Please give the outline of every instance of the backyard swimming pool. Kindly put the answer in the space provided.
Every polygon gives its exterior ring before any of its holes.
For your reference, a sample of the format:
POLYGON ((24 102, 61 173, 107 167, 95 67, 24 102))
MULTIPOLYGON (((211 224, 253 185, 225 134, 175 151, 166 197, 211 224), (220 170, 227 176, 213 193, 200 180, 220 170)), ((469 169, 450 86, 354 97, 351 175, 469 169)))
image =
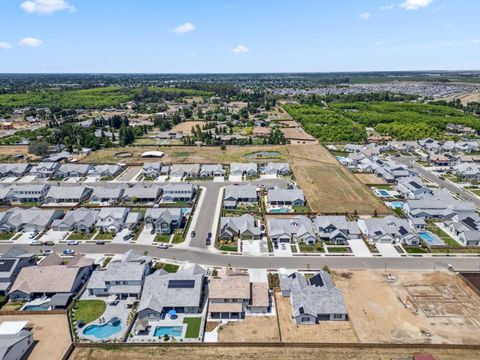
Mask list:
POLYGON ((109 338, 114 334, 122 330, 121 320, 117 318, 113 318, 105 324, 99 325, 89 325, 83 330, 83 334, 89 336, 93 336, 100 339, 109 338))
POLYGON ((403 208, 404 204, 405 203, 396 201, 394 202, 389 202, 388 205, 394 209, 401 208, 403 208))
POLYGON ((378 193, 383 197, 389 197, 390 195, 390 193, 388 191, 380 189, 379 191, 378 189, 378 193))
POLYGON ((269 213, 288 213, 289 211, 289 209, 287 208, 273 208, 275 209, 270 209, 269 213))
POLYGON ((23 311, 48 311, 50 307, 49 302, 47 302, 42 304, 36 305, 28 305, 24 306, 23 311))
POLYGON ((166 335, 176 337, 180 337, 182 336, 183 328, 182 326, 158 326, 155 328, 154 335, 156 337, 158 337, 166 335))
POLYGON ((430 245, 434 245, 439 246, 445 245, 443 241, 442 241, 438 238, 429 232, 420 232, 418 233, 420 237, 420 238, 430 245))

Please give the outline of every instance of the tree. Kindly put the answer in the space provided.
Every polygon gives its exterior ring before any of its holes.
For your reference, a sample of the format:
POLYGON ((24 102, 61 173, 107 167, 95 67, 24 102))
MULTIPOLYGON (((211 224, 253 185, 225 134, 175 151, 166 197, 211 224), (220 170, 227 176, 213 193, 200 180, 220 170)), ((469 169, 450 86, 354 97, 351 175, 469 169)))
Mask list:
POLYGON ((48 153, 48 144, 43 142, 31 142, 28 147, 28 153, 43 157, 47 155, 48 153))

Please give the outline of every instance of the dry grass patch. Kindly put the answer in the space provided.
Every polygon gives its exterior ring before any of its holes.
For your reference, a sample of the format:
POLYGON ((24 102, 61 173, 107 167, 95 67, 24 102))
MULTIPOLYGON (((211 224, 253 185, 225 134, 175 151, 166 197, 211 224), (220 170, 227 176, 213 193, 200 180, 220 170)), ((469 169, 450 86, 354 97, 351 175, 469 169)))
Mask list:
POLYGON ((218 340, 221 342, 276 342, 280 341, 276 316, 250 316, 241 321, 235 322, 230 322, 220 327, 218 340))
POLYGON ((387 183, 382 179, 382 178, 375 175, 376 174, 364 173, 357 173, 353 175, 363 184, 368 185, 383 185, 387 183))
POLYGON ((180 123, 174 126, 171 131, 179 132, 183 132, 184 135, 190 135, 192 134, 191 129, 197 125, 199 125, 202 130, 204 128, 203 127, 206 123, 206 121, 188 121, 180 123))

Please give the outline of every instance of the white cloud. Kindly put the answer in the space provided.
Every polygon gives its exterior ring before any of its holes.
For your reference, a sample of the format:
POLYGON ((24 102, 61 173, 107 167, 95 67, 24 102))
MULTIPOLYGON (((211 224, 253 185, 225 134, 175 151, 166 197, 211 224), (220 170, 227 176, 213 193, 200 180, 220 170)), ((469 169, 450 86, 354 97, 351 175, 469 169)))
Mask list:
POLYGON ((366 13, 360 13, 359 16, 361 19, 366 20, 370 19, 371 15, 369 12, 364 12, 366 13))
POLYGON ((21 46, 26 47, 37 47, 43 44, 43 41, 39 39, 31 37, 28 37, 21 39, 18 44, 21 46))
POLYGON ((25 11, 29 13, 36 13, 40 14, 45 15, 51 14, 58 11, 68 11, 72 12, 75 11, 75 7, 65 0, 29 0, 21 3, 20 7, 25 11))
POLYGON ((0 49, 4 50, 9 49, 12 47, 10 43, 6 42, 0 42, 0 49))
POLYGON ((417 10, 417 9, 426 7, 433 3, 433 0, 407 0, 399 6, 407 10, 417 10))
POLYGON ((232 49, 231 48, 231 52, 238 55, 239 54, 248 53, 250 51, 245 45, 239 44, 238 46, 232 49))
MULTIPOLYGON (((471 42, 473 44, 480 44, 480 39, 472 39, 471 42)), ((1 49, 1 44, 0 47, 1 49)))
POLYGON ((195 30, 196 29, 195 25, 189 22, 186 22, 186 23, 179 25, 172 31, 178 34, 183 34, 191 32, 195 30))
POLYGON ((390 4, 388 5, 380 6, 380 10, 385 11, 392 10, 395 6, 395 4, 390 4))

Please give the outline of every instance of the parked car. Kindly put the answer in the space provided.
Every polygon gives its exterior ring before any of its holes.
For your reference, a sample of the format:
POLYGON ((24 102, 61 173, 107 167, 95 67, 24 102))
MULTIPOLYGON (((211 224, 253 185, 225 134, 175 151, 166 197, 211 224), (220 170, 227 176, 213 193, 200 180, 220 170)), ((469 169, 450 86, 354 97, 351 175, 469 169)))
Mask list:
POLYGON ((53 246, 54 244, 54 242, 52 241, 45 241, 44 240, 43 245, 48 246, 53 246))
POLYGON ((29 245, 34 246, 39 246, 43 245, 42 241, 36 240, 32 241, 29 245))
POLYGON ((124 241, 127 241, 133 238, 134 236, 135 235, 131 232, 127 233, 123 238, 124 241))
POLYGON ((70 249, 68 249, 68 248, 64 250, 63 253, 65 255, 72 255, 76 252, 74 250, 70 249))
POLYGON ((194 231, 191 232, 191 237, 195 237, 196 236, 196 232, 194 231))
POLYGON ((211 244, 211 240, 212 239, 208 238, 206 240, 206 245, 210 245, 211 244))
POLYGON ((159 243, 157 246, 157 248, 164 249, 168 249, 169 247, 169 245, 164 243, 159 243))
POLYGON ((212 235, 212 234, 210 231, 207 236, 208 239, 211 239, 212 235))
POLYGON ((102 240, 98 240, 94 242, 98 245, 104 245, 105 243, 106 242, 102 240))
POLYGON ((67 245, 72 246, 78 245, 79 242, 75 240, 69 240, 68 242, 67 240, 67 245))
POLYGON ((43 255, 48 255, 53 253, 53 250, 47 249, 42 249, 41 252, 43 255))

